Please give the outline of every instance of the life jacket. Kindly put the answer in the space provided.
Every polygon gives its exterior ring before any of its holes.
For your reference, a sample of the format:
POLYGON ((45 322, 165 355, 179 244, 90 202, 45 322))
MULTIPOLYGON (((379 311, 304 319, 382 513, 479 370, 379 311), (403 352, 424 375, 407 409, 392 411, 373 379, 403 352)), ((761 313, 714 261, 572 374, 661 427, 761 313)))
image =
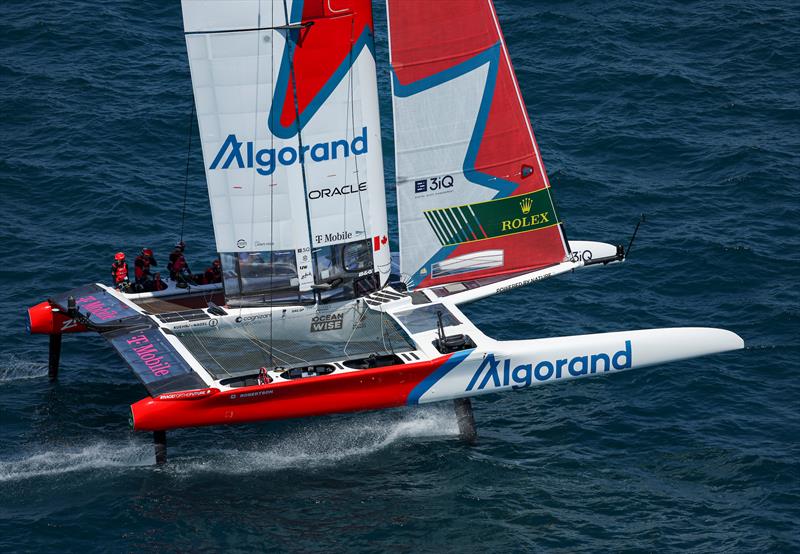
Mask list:
POLYGON ((208 284, 221 283, 222 279, 221 269, 216 266, 212 266, 207 268, 204 274, 204 284, 208 284))
POLYGON ((151 265, 154 265, 154 259, 150 256, 140 254, 135 260, 135 278, 137 282, 140 282, 150 275, 150 269, 151 265))
POLYGON ((112 274, 115 284, 122 283, 128 279, 128 267, 125 261, 120 262, 116 261, 112 265, 112 274))
POLYGON ((186 267, 186 263, 185 259, 183 255, 178 255, 175 260, 172 268, 174 272, 179 273, 183 271, 186 267))
POLYGON ((188 265, 182 251, 176 248, 169 256, 170 261, 167 267, 171 277, 174 280, 176 275, 185 271, 188 272, 188 265))
POLYGON ((167 284, 162 281, 160 275, 156 274, 152 281, 149 281, 147 285, 148 286, 148 290, 153 291, 159 291, 163 290, 167 288, 167 284))

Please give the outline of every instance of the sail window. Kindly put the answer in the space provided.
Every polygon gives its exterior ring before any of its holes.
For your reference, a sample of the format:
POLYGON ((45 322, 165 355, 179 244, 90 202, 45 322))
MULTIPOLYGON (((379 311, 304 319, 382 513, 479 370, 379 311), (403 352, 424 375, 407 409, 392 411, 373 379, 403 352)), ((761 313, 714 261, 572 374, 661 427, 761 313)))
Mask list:
POLYGON ((370 239, 315 248, 312 253, 314 262, 315 282, 319 284, 331 284, 332 289, 320 291, 320 300, 324 302, 328 301, 352 299, 368 294, 378 289, 380 285, 379 280, 372 271, 374 267, 372 253, 372 243, 370 239))
POLYGON ((446 307, 441 304, 432 305, 396 313, 395 318, 411 333, 414 334, 436 329, 438 325, 438 318, 440 312, 442 317, 442 325, 446 327, 460 325, 461 323, 446 307))
POLYGON ((223 281, 227 298, 234 298, 244 296, 252 296, 271 291, 285 291, 298 290, 299 282, 297 271, 295 254, 293 250, 273 251, 225 253, 221 254, 221 259, 223 270, 223 281))
POLYGON ((291 289, 299 286, 294 251, 286 251, 238 253, 239 269, 242 287, 242 294, 250 294, 273 290, 291 289))
POLYGON ((226 297, 236 297, 241 295, 241 292, 238 273, 238 261, 235 253, 222 253, 220 256, 223 272, 223 284, 226 297))
POLYGON ((363 241, 359 242, 346 244, 343 249, 343 253, 344 269, 349 272, 358 272, 371 269, 373 265, 372 256, 372 252, 369 241, 363 241))
POLYGON ((341 244, 336 244, 313 249, 315 275, 317 283, 331 282, 336 279, 342 279, 346 280, 354 278, 359 274, 373 269, 371 240, 364 240, 341 244))

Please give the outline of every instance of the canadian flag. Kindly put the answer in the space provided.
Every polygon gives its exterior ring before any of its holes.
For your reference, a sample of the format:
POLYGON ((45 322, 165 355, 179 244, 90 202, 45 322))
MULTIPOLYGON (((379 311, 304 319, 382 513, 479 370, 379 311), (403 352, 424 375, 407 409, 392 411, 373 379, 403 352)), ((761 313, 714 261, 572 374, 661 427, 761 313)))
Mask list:
POLYGON ((385 236, 375 236, 373 239, 373 243, 374 251, 378 251, 379 250, 385 245, 388 243, 388 238, 385 236))

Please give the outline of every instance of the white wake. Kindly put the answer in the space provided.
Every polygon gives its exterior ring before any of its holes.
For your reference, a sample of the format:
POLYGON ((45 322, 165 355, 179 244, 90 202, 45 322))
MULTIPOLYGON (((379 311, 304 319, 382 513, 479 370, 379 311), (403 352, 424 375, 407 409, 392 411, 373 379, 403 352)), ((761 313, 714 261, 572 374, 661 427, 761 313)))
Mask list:
POLYGON ((115 444, 102 442, 78 448, 58 448, 28 455, 20 459, 0 460, 0 482, 16 481, 34 478, 59 475, 76 472, 152 465, 154 458, 152 445, 132 441, 127 443, 115 444))
POLYGON ((420 408, 403 413, 399 419, 396 413, 375 413, 359 415, 340 423, 328 420, 309 424, 304 422, 302 427, 287 434, 244 449, 221 449, 200 454, 198 459, 188 462, 179 462, 170 468, 177 473, 213 472, 239 474, 295 468, 309 469, 334 465, 343 461, 366 457, 405 440, 449 437, 458 435, 456 420, 451 404, 443 406, 420 408))
MULTIPOLYGON (((455 416, 451 405, 447 403, 441 406, 424 407, 401 412, 359 414, 342 421, 326 419, 304 421, 288 433, 280 433, 262 441, 251 441, 241 449, 205 449, 199 445, 193 445, 190 438, 177 437, 172 440, 168 434, 168 463, 164 468, 168 473, 181 476, 204 473, 242 474, 296 468, 309 469, 334 465, 343 461, 363 458, 406 440, 428 439, 457 436, 458 432, 455 416)), ((100 442, 80 447, 59 447, 10 458, 0 459, 0 483, 81 472, 94 472, 100 470, 125 470, 133 468, 157 468, 154 463, 154 450, 149 432, 122 442, 100 442)))
POLYGON ((48 368, 46 364, 39 362, 24 360, 13 354, 6 354, 0 358, 0 385, 13 381, 46 377, 48 373, 48 368))

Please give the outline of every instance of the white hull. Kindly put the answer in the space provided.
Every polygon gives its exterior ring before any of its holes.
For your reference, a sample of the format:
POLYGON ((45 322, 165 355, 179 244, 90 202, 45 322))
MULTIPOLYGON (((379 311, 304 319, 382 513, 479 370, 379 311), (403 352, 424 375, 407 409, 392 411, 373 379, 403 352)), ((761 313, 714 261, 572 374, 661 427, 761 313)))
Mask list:
POLYGON ((738 335, 726 330, 710 328, 667 328, 515 341, 496 341, 482 339, 475 350, 470 353, 459 364, 419 397, 419 403, 434 402, 526 387, 571 379, 651 366, 744 348, 744 342, 738 335))

